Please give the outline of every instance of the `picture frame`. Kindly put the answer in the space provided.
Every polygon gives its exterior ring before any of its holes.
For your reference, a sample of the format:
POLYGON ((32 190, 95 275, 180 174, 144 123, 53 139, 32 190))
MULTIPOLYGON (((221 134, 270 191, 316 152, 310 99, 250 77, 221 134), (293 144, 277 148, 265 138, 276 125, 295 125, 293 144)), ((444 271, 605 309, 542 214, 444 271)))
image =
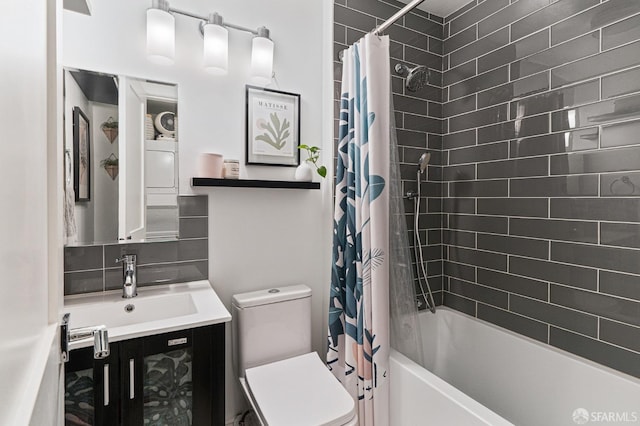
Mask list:
POLYGON ((91 200, 91 158, 90 153, 91 149, 90 144, 90 121, 80 108, 76 106, 73 109, 73 138, 74 160, 74 189, 76 202, 85 202, 91 200))
POLYGON ((246 90, 246 130, 245 165, 252 165, 296 167, 300 164, 300 153, 298 147, 300 143, 300 95, 282 91, 247 85, 246 90))

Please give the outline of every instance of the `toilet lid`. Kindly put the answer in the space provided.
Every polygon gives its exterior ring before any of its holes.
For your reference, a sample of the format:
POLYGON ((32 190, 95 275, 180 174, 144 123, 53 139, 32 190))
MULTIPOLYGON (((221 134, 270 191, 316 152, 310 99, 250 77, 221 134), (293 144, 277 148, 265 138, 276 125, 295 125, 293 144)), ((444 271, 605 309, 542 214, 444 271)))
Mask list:
POLYGON ((355 416, 355 404, 353 399, 323 363, 315 352, 245 370, 245 377, 254 399, 263 417, 270 426, 334 426, 343 425, 355 416))

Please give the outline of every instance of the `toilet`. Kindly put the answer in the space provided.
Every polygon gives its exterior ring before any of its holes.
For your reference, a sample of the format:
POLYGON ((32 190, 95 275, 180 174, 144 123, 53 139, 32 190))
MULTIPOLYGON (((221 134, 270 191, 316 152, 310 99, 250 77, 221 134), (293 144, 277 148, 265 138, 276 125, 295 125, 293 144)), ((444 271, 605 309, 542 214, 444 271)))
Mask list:
POLYGON ((333 375, 317 354, 311 350, 311 289, 303 285, 296 285, 233 295, 232 301, 233 353, 234 366, 245 394, 261 423, 266 426, 352 426, 357 424, 356 406, 354 400, 333 375))

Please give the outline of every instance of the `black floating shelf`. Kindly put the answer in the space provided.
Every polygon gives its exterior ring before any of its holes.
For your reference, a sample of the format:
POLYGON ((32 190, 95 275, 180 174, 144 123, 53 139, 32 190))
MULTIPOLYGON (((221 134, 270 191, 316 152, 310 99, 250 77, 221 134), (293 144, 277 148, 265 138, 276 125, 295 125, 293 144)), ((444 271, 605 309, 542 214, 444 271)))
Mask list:
POLYGON ((192 177, 192 187, 234 187, 257 188, 273 188, 296 189, 320 189, 320 183, 316 182, 290 181, 268 180, 231 179, 204 178, 192 177))

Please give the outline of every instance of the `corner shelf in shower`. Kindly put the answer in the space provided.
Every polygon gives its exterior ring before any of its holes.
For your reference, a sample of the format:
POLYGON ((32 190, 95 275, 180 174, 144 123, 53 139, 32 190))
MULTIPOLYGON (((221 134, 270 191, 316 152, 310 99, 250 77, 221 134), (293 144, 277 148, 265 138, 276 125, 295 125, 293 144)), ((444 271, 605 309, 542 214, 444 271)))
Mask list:
POLYGON ((292 189, 320 189, 320 182, 314 182, 291 181, 271 180, 234 179, 225 179, 207 178, 193 177, 191 183, 192 187, 232 187, 255 188, 269 188, 292 189))

